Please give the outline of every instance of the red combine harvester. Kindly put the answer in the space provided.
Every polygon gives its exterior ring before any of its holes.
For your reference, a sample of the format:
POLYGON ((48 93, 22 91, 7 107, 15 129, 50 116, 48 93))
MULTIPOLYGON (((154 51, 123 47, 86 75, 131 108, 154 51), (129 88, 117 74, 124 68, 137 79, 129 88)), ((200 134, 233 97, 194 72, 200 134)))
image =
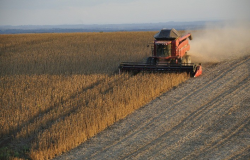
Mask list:
POLYGON ((197 65, 193 63, 191 63, 191 58, 187 53, 190 49, 188 38, 192 41, 192 37, 190 33, 183 36, 179 36, 181 35, 174 29, 163 29, 153 37, 155 38, 154 42, 152 47, 151 45, 152 52, 152 56, 147 58, 147 62, 145 63, 133 62, 122 62, 119 67, 119 72, 127 71, 131 71, 136 73, 141 71, 158 72, 187 72, 191 74, 189 75, 196 77, 201 75, 202 73, 202 68, 201 64, 197 65))

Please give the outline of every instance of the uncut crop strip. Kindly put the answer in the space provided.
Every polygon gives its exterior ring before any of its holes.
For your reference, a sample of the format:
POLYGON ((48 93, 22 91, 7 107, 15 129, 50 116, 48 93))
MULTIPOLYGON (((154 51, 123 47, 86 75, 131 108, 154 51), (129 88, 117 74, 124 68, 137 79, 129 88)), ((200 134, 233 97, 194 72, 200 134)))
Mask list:
POLYGON ((185 74, 178 75, 174 74, 170 75, 166 74, 159 74, 155 75, 151 74, 149 75, 138 75, 127 79, 109 89, 109 91, 104 93, 99 89, 98 90, 96 98, 92 100, 88 105, 79 106, 75 112, 73 112, 62 120, 56 122, 38 136, 35 142, 32 146, 31 157, 35 159, 42 157, 46 159, 49 158, 53 158, 55 154, 59 154, 75 147, 104 129, 132 112, 150 101, 172 87, 175 86, 184 81, 189 77, 185 74))
POLYGON ((117 85, 118 85, 129 77, 121 76, 114 76, 110 77, 103 75, 103 79, 102 80, 100 75, 100 80, 97 81, 88 86, 87 86, 82 89, 77 91, 77 94, 72 94, 67 100, 63 100, 59 103, 55 105, 48 111, 45 114, 41 115, 28 124, 24 127, 23 127, 21 131, 16 134, 16 139, 22 138, 26 138, 29 136, 33 134, 37 134, 37 132, 48 127, 56 121, 60 121, 62 119, 75 112, 77 112, 78 108, 82 106, 87 106, 92 102, 97 100, 100 95, 105 95, 108 91, 112 89, 112 86, 117 85))
POLYGON ((35 34, 13 35, 0 35, 0 45, 1 49, 0 60, 0 93, 1 113, 0 150, 11 155, 17 155, 22 158, 43 159, 52 158, 56 155, 69 150, 111 125, 118 120, 123 118, 170 88, 182 82, 189 77, 185 74, 176 75, 160 74, 141 74, 134 76, 128 74, 118 75, 115 74, 117 67, 121 61, 138 61, 150 55, 150 51, 144 46, 153 39, 154 32, 122 32, 120 33, 83 33, 61 34, 35 34))
MULTIPOLYGON (((63 76, 55 76, 41 75, 39 76, 13 76, 1 78, 1 83, 6 84, 1 87, 3 95, 1 101, 2 106, 6 106, 1 109, 1 117, 3 117, 1 132, 1 137, 10 134, 17 134, 18 138, 20 135, 25 136, 25 134, 16 133, 19 130, 25 130, 22 132, 31 132, 33 127, 30 127, 22 129, 26 125, 30 126, 32 122, 36 123, 40 122, 36 119, 43 118, 46 114, 53 114, 55 117, 62 112, 59 107, 65 103, 71 103, 66 101, 68 101, 74 97, 77 97, 78 93, 90 87, 94 84, 101 80, 105 80, 106 75, 78 76, 65 77, 63 76)), ((63 108, 64 111, 69 110, 74 106, 71 106, 67 108, 63 108)), ((39 127, 44 127, 41 123, 39 127)))

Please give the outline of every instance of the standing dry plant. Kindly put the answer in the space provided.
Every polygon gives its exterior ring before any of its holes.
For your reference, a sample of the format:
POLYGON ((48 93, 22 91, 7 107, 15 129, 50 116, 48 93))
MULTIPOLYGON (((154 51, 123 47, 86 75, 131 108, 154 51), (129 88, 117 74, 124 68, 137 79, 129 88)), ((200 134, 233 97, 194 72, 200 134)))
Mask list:
POLYGON ((9 35, 0 35, 0 103, 1 107, 0 118, 0 135, 1 139, 0 146, 0 150, 6 151, 2 157, 13 157, 37 159, 50 159, 75 147, 86 140, 147 103, 172 87, 188 79, 188 74, 139 74, 135 76, 128 74, 123 74, 119 75, 115 74, 119 63, 123 61, 140 61, 144 58, 150 55, 150 50, 146 47, 147 43, 151 42, 155 32, 118 32, 114 33, 75 33, 53 34, 31 34, 9 35))

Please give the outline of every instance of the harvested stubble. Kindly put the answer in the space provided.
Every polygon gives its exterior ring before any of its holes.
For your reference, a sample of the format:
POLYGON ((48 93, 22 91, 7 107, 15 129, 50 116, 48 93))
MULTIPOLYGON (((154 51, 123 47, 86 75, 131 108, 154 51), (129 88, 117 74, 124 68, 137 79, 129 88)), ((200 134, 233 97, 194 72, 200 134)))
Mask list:
POLYGON ((17 153, 17 157, 23 158, 40 159, 50 159, 57 155, 70 150, 94 135, 147 103, 162 93, 184 81, 188 78, 188 74, 140 74, 133 76, 126 74, 116 75, 114 72, 121 61, 129 61, 140 60, 150 55, 150 51, 144 46, 153 39, 154 32, 123 32, 119 33, 82 33, 60 34, 35 34, 13 35, 1 35, 0 42, 1 52, 0 56, 1 78, 0 76, 1 110, 1 129, 0 133, 1 139, 1 147, 6 146, 10 153, 17 153), (22 149, 24 145, 27 149, 22 149))

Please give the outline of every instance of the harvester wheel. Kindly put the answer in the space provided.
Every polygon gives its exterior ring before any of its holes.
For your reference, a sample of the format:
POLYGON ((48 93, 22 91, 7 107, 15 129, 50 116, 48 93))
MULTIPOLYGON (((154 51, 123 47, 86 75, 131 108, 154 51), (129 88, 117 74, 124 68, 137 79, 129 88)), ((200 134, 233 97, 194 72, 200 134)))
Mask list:
POLYGON ((152 62, 152 57, 148 57, 146 62, 147 64, 151 64, 152 62))
POLYGON ((146 63, 150 65, 156 65, 158 60, 155 58, 149 57, 148 56, 147 61, 146 63))
POLYGON ((195 64, 193 67, 193 73, 195 73, 197 68, 197 66, 195 64))
POLYGON ((158 59, 154 58, 152 58, 152 63, 153 65, 157 65, 158 61, 158 59))
POLYGON ((186 57, 186 63, 191 63, 191 57, 188 55, 184 57, 186 57))
POLYGON ((187 61, 186 57, 183 57, 181 62, 185 67, 187 62, 187 61))

